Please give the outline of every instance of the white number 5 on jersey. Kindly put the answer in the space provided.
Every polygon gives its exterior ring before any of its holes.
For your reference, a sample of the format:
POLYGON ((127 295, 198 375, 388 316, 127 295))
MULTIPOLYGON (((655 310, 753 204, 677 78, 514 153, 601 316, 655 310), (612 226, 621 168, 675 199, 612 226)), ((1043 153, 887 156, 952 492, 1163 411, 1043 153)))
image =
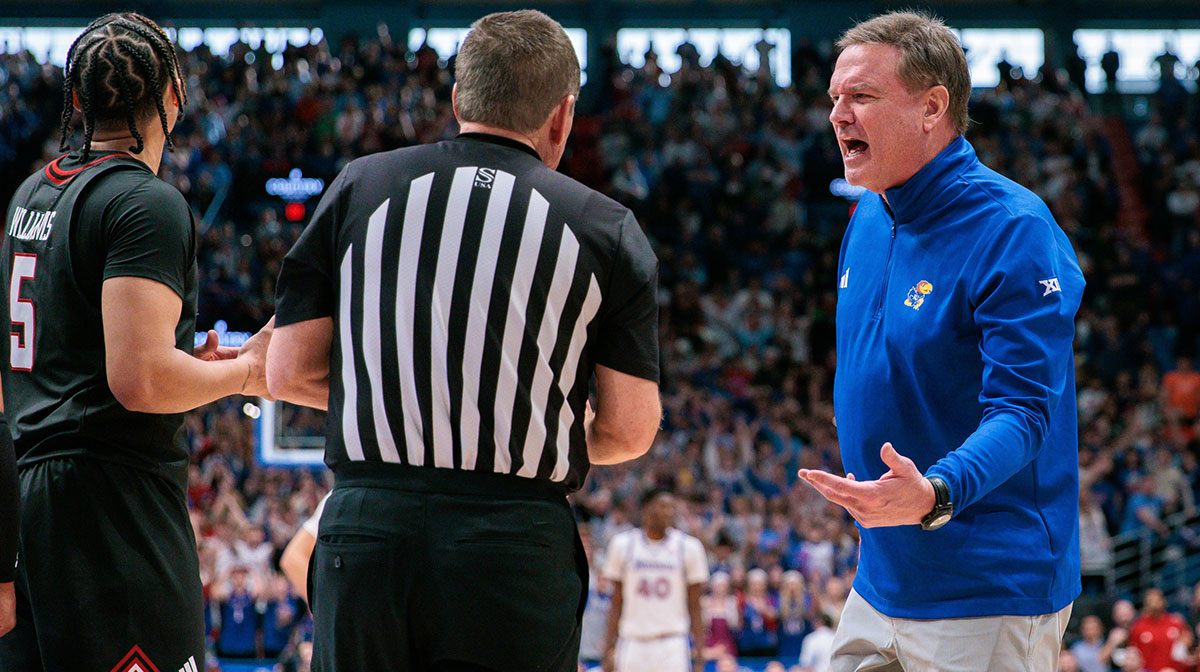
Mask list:
POLYGON ((16 253, 13 259, 9 295, 10 319, 14 327, 21 326, 21 333, 10 332, 10 365, 13 370, 22 371, 32 371, 34 355, 35 321, 35 309, 31 299, 21 299, 21 286, 23 280, 34 280, 37 261, 36 255, 16 253))

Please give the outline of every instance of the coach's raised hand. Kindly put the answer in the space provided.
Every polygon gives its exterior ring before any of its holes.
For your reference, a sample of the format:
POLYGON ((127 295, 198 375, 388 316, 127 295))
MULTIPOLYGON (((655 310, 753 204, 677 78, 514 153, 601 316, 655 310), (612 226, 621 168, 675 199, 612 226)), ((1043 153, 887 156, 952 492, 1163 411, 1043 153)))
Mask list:
POLYGON ((266 381, 266 359, 268 347, 272 337, 276 317, 272 316, 270 320, 253 336, 244 343, 238 351, 237 360, 245 364, 247 368, 246 379, 242 387, 241 393, 245 395, 262 397, 270 399, 266 381))
POLYGON ((843 507, 865 528, 920 524, 923 518, 933 509, 936 499, 933 487, 910 459, 899 454, 889 442, 882 445, 880 457, 890 470, 874 481, 857 481, 852 473, 843 478, 823 471, 804 469, 799 470, 799 476, 813 486, 829 501, 843 507))

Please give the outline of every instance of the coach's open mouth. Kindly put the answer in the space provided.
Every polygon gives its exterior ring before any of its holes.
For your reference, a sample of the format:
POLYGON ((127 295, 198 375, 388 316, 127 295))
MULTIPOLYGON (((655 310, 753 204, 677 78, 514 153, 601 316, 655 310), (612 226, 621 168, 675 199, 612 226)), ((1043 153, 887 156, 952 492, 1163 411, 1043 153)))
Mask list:
POLYGON ((852 138, 844 138, 842 141, 844 149, 843 153, 846 158, 854 157, 862 154, 868 149, 869 145, 864 141, 852 138))

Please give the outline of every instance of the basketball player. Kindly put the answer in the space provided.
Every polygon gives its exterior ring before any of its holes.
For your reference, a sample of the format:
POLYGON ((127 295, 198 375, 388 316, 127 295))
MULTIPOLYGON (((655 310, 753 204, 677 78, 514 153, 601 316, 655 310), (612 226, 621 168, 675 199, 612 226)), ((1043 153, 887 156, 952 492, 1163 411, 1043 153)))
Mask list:
POLYGON ((705 669, 700 650, 703 642, 703 627, 700 598, 709 576, 705 550, 699 540, 671 527, 675 517, 675 498, 667 489, 655 488, 645 494, 642 501, 643 527, 618 534, 610 543, 603 573, 614 584, 603 663, 604 672, 684 672, 688 669, 690 628, 692 669, 697 672, 705 669))
POLYGON ((83 148, 60 157, 24 181, 8 206, 0 249, 0 270, 10 298, 0 304, 0 325, 11 325, 12 336, 0 339, 0 377, 18 463, 21 494, 21 530, 16 581, 16 627, 0 640, 0 670, 26 672, 204 669, 204 627, 197 550, 184 496, 188 455, 176 440, 185 411, 232 394, 265 395, 264 361, 270 326, 237 349, 217 347, 213 331, 204 347, 193 353, 197 282, 195 229, 189 206, 178 191, 155 176, 187 95, 173 46, 162 29, 142 15, 108 14, 89 25, 69 49, 64 75, 63 144, 65 149, 73 108, 83 113, 83 148))

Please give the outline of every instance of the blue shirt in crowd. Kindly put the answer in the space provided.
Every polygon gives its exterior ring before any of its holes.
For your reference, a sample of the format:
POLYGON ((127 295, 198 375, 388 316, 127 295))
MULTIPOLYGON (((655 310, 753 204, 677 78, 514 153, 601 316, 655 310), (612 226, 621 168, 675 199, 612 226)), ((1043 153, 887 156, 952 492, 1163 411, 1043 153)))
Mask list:
POLYGON ((217 643, 217 651, 219 655, 233 657, 253 657, 256 653, 256 637, 258 622, 258 614, 255 607, 255 600, 245 591, 235 591, 220 605, 221 615, 221 625, 217 643))
POLYGON ((300 604, 298 599, 288 595, 283 601, 271 600, 264 605, 262 616, 263 649, 268 657, 276 656, 287 647, 290 642, 292 633, 296 628, 300 618, 300 604))
POLYGON ((1085 284, 1071 245, 1043 202, 1032 192, 980 164, 970 143, 959 137, 903 185, 886 191, 887 200, 869 192, 858 204, 844 237, 839 262, 834 403, 844 468, 860 480, 877 479, 888 471, 878 453, 886 441, 927 475, 938 475, 948 483, 955 518, 937 532, 914 525, 863 530, 855 589, 878 610, 892 617, 921 619, 1053 613, 1065 607, 1080 593, 1076 406, 1073 356, 1074 320, 1085 284))

